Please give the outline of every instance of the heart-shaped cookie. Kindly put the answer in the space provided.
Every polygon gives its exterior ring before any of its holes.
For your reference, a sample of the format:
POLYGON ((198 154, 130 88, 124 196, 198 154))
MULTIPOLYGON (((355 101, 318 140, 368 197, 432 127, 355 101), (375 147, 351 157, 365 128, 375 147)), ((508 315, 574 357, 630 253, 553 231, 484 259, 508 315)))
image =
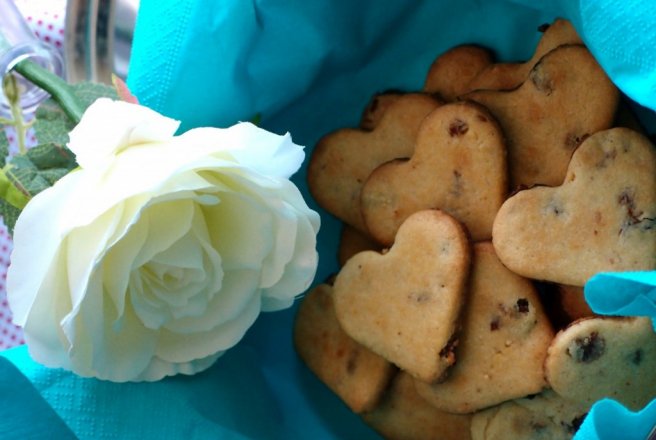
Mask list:
POLYGON ((530 281, 509 271, 497 258, 490 242, 481 242, 474 245, 470 284, 463 320, 463 326, 456 352, 457 362, 449 371, 447 379, 440 383, 433 384, 416 381, 417 392, 438 409, 453 413, 469 413, 498 404, 502 402, 540 392, 546 385, 542 369, 548 348, 554 335, 551 325, 540 302, 537 291, 530 281))
POLYGON ((505 202, 498 213, 493 226, 493 242, 497 253, 502 262, 513 271, 526 277, 580 287, 595 273, 605 271, 651 270, 656 269, 656 151, 647 138, 629 129, 615 128, 594 134, 585 140, 573 155, 564 183, 558 187, 536 187, 516 193, 505 202))
POLYGON ((589 405, 585 405, 567 400, 548 389, 540 393, 526 398, 511 400, 473 415, 471 422, 471 440, 571 440, 581 425, 589 409, 589 405))
POLYGON ((650 318, 627 318, 593 317, 576 321, 557 334, 549 348, 545 366, 546 379, 554 391, 568 400, 590 405, 601 398, 608 397, 618 401, 633 410, 642 409, 656 394, 656 338, 650 318))
POLYGON ((354 339, 416 377, 429 381, 438 380, 454 361, 454 335, 457 329, 469 271, 470 251, 467 235, 462 225, 446 213, 435 210, 427 210, 412 214, 400 228, 394 246, 383 255, 373 251, 364 251, 350 258, 337 276, 334 285, 334 299, 336 314, 345 332, 354 339))
POLYGON ((361 129, 370 131, 379 125, 380 121, 387 110, 391 106, 401 97, 405 94, 397 91, 387 91, 389 92, 378 93, 372 96, 361 115, 359 126, 361 129))
POLYGON ((362 414, 363 420, 379 433, 386 439, 409 440, 413 439, 430 440, 469 440, 469 434, 471 416, 448 413, 435 408, 418 395, 415 389, 412 376, 400 371, 393 380, 389 389, 379 405, 373 410, 362 414))
POLYGON ((527 77, 530 71, 537 62, 548 52, 560 46, 568 44, 582 44, 582 40, 570 22, 563 19, 557 19, 552 23, 543 28, 539 28, 544 32, 540 38, 531 59, 521 63, 495 63, 484 67, 468 84, 469 90, 475 90, 490 89, 494 90, 511 89, 520 85, 527 77))
POLYGON ((308 167, 308 187, 312 195, 319 205, 338 218, 362 231, 366 231, 360 212, 360 192, 362 185, 373 169, 385 162, 400 157, 409 157, 413 152, 418 129, 424 118, 441 103, 429 95, 416 93, 401 96, 388 107, 375 128, 371 131, 359 129, 340 129, 323 137, 314 148, 308 167))
POLYGON ((436 93, 448 102, 456 100, 461 95, 472 90, 469 85, 474 78, 486 68, 493 64, 493 56, 490 50, 474 45, 461 45, 450 49, 437 57, 430 67, 425 79, 423 90, 430 93, 436 93))
POLYGON ((484 48, 472 45, 463 45, 454 47, 436 58, 430 68, 425 80, 424 91, 437 93, 447 101, 451 101, 468 92, 475 90, 497 90, 512 89, 518 86, 525 80, 533 66, 548 52, 557 47, 566 44, 581 44, 582 42, 571 23, 563 19, 557 19, 552 24, 541 27, 537 30, 545 32, 541 36, 531 59, 520 63, 495 63, 491 52, 484 48))
POLYGON ((389 362, 362 346, 346 335, 339 325, 335 315, 332 297, 332 287, 327 284, 320 284, 310 291, 303 299, 297 313, 294 328, 294 342, 297 353, 313 373, 344 401, 347 406, 357 413, 373 409, 377 404, 396 369, 389 362))
POLYGON ((557 47, 542 57, 534 66, 521 86, 509 91, 479 90, 466 94, 462 98, 482 103, 496 116, 506 136, 509 159, 511 189, 538 184, 551 185, 560 185, 563 181, 569 161, 574 150, 586 136, 612 126, 619 96, 618 91, 587 49, 581 45, 566 45, 557 47))
POLYGON ((420 127, 414 152, 410 160, 396 160, 382 165, 373 171, 362 187, 361 196, 361 209, 365 224, 371 236, 384 245, 390 245, 399 227, 410 214, 423 209, 441 209, 463 222, 474 240, 490 240, 494 217, 507 196, 507 176, 506 151, 502 132, 493 116, 481 105, 465 102, 442 105, 425 118, 420 127))

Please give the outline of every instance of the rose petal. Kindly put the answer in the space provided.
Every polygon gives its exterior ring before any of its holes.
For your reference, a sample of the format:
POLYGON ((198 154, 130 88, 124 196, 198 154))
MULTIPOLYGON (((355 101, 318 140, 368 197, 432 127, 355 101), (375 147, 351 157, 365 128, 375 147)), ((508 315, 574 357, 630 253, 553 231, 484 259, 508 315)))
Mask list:
MULTIPOLYGON (((74 193, 80 182, 80 174, 75 172, 59 180, 55 186, 34 196, 23 210, 16 223, 13 236, 14 244, 11 256, 11 262, 7 275, 7 297, 13 313, 13 321, 20 326, 24 326, 34 302, 39 294, 47 274, 51 269, 52 262, 60 252, 59 246, 65 235, 65 228, 62 228, 61 207, 67 205, 67 198, 69 194, 74 193)), ((46 295, 53 295, 50 291, 46 295)))
POLYGON ((24 335, 31 357, 37 361, 47 366, 54 367, 62 366, 71 368, 68 352, 70 345, 59 324, 71 308, 70 297, 66 294, 68 286, 68 281, 64 267, 52 265, 49 269, 42 281, 47 288, 34 292, 30 292, 34 298, 27 313, 23 316, 22 324, 24 335))
POLYGON ((243 270, 226 271, 223 276, 223 283, 220 294, 214 296, 208 305, 205 313, 199 316, 182 318, 169 322, 165 326, 170 332, 182 335, 189 335, 208 332, 220 325, 242 314, 253 296, 259 296, 257 271, 242 269, 243 270))
POLYGON ((177 137, 176 141, 182 144, 187 148, 206 145, 218 147, 216 153, 225 158, 224 154, 229 154, 230 160, 259 174, 273 177, 288 178, 299 169, 304 159, 305 154, 302 147, 293 143, 289 134, 280 136, 259 128, 251 123, 243 122, 225 129, 207 127, 192 129, 177 137))
POLYGON ((249 281, 246 275, 237 277, 226 277, 224 284, 224 290, 238 289, 244 293, 241 297, 249 299, 239 313, 233 315, 234 319, 222 322, 217 326, 206 332, 179 333, 163 330, 160 335, 160 342, 157 349, 157 356, 164 360, 171 362, 180 362, 190 359, 202 358, 212 353, 230 348, 240 341, 248 329, 255 321, 260 311, 260 297, 256 294, 247 295, 248 291, 255 292, 256 290, 243 285, 249 281))
POLYGON ((95 267, 98 263, 99 259, 104 253, 109 240, 113 234, 121 215, 122 207, 118 205, 97 218, 95 222, 77 229, 75 234, 68 235, 62 244, 67 253, 66 263, 69 283, 67 290, 71 296, 72 308, 70 315, 78 314, 78 308, 81 302, 88 293, 87 284, 95 267))
POLYGON ((69 134, 69 149, 75 153, 77 162, 82 168, 86 168, 104 165, 111 156, 116 154, 126 147, 150 142, 163 141, 170 139, 178 129, 180 122, 164 116, 146 107, 119 101, 114 101, 107 98, 100 98, 88 107, 79 123, 69 134), (111 120, 111 124, 106 123, 111 120))
POLYGON ((223 266, 225 270, 249 268, 256 269, 260 267, 262 263, 273 247, 271 223, 271 213, 255 200, 242 193, 224 192, 220 196, 222 202, 214 206, 205 206, 201 208, 207 223, 211 244, 217 249, 223 260, 223 266))
POLYGON ((286 264, 285 269, 277 283, 262 291, 262 310, 266 312, 280 310, 291 306, 296 296, 309 288, 315 276, 319 257, 316 248, 316 225, 307 218, 299 218, 297 231, 298 237, 295 241, 296 245, 293 258, 286 264))
POLYGON ((153 357, 147 368, 138 375, 130 379, 133 381, 157 381, 165 377, 180 374, 192 375, 204 371, 213 365, 219 357, 223 355, 226 351, 222 351, 203 358, 177 363, 165 361, 157 357, 153 357))
POLYGON ((82 303, 79 313, 63 327, 72 343, 70 358, 74 371, 83 376, 90 376, 117 381, 128 380, 143 371, 149 364, 154 352, 158 339, 158 334, 144 327, 129 307, 117 322, 104 318, 115 314, 105 309, 114 306, 105 302, 102 290, 102 273, 96 273, 91 279, 88 293, 82 303))
POLYGON ((105 255, 103 262, 103 285, 105 292, 113 302, 116 312, 116 320, 124 313, 126 295, 131 274, 135 268, 134 262, 147 238, 147 222, 137 222, 131 226, 130 230, 124 237, 109 248, 105 255))

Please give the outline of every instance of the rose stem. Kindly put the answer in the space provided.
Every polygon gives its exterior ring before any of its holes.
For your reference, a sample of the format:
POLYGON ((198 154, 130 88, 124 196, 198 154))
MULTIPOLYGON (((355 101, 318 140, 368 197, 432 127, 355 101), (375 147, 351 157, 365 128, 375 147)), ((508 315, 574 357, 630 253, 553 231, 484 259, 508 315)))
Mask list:
POLYGON ((30 60, 23 60, 14 67, 15 71, 20 74, 28 80, 49 93, 52 97, 61 107, 74 124, 77 124, 80 120, 84 111, 84 107, 75 94, 73 88, 60 77, 30 60))

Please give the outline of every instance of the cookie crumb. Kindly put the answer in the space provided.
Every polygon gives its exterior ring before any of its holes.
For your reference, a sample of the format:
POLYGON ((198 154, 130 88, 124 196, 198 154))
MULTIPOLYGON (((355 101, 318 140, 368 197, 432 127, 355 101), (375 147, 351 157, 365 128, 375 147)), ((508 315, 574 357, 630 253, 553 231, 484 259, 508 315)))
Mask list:
POLYGON ((439 353, 440 357, 445 359, 448 364, 452 364, 455 363, 455 350, 459 342, 458 338, 452 337, 442 349, 439 353))

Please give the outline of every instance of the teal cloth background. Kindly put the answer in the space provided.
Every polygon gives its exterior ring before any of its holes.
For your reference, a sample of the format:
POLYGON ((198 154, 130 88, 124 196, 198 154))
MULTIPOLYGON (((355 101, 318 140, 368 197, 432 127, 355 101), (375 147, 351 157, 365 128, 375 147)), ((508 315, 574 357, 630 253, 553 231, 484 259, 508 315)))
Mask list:
MULTIPOLYGON (((540 36, 535 28, 560 16, 571 20, 594 55, 624 93, 646 108, 656 109, 656 2, 632 0, 562 1, 498 0, 417 1, 399 0, 290 0, 286 1, 248 0, 142 0, 138 17, 128 83, 142 103, 183 122, 183 129, 199 126, 227 126, 260 113, 262 127, 278 133, 291 132, 294 141, 310 149, 321 135, 340 127, 356 125, 362 108, 373 93, 389 89, 418 90, 434 57, 458 43, 477 43, 493 49, 500 60, 528 60, 540 36)), ((234 439, 375 439, 379 437, 365 426, 300 363, 293 351, 291 333, 295 308, 262 316, 237 348, 231 350, 208 371, 192 377, 173 377, 154 384, 116 384, 80 378, 63 371, 46 369, 31 362, 24 348, 1 353, 17 366, 80 439, 209 438, 234 439)), ((599 275, 586 286, 587 299, 600 313, 655 314, 654 272, 627 276, 599 275)), ((577 438, 582 439, 624 439, 643 439, 656 421, 655 404, 636 415, 611 401, 601 401, 586 420, 577 438)), ((337 222, 324 213, 319 238, 320 264, 317 283, 335 271, 337 222)), ((305 167, 294 178, 313 207, 305 186, 305 167)), ((639 109, 652 129, 656 128, 651 111, 639 109)))

